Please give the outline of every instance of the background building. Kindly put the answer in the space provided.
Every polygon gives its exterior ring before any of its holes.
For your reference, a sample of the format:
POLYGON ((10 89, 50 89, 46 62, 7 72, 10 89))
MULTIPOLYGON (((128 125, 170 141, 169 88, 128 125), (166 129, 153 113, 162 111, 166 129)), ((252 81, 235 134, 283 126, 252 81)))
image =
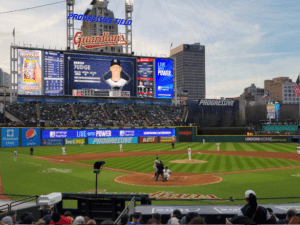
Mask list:
MULTIPOLYGON (((114 18, 112 23, 111 24, 103 23, 96 22, 84 21, 81 27, 82 32, 83 32, 82 36, 102 36, 104 32, 109 32, 111 36, 112 35, 118 35, 118 24, 114 24, 115 19, 113 11, 112 11, 107 8, 109 1, 107 0, 102 1, 92 0, 93 1, 89 4, 92 5, 92 9, 87 9, 83 15, 92 16, 105 17, 114 18)), ((90 50, 88 51, 100 51, 112 53, 123 53, 123 47, 121 46, 108 46, 110 47, 99 48, 90 50)), ((89 50, 87 49, 83 48, 85 50, 89 50)))
POLYGON ((11 78, 9 74, 5 72, 0 68, 0 86, 6 86, 10 88, 11 88, 11 78))
POLYGON ((294 84, 290 78, 288 77, 277 77, 279 78, 274 78, 271 80, 265 80, 264 83, 264 88, 267 93, 268 89, 270 92, 270 96, 276 96, 276 101, 283 103, 283 96, 284 98, 283 91, 283 85, 286 84, 292 85, 294 84))
POLYGON ((171 50, 170 55, 176 59, 176 66, 175 71, 176 69, 177 83, 177 89, 188 90, 189 95, 188 96, 188 100, 194 100, 205 99, 205 93, 206 95, 205 86, 205 46, 196 43, 191 45, 187 44, 183 44, 171 50))

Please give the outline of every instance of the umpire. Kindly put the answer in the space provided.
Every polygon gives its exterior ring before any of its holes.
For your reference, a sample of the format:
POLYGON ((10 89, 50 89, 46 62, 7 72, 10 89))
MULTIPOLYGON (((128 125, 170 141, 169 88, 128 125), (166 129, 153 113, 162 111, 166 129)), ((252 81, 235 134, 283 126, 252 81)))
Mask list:
POLYGON ((33 156, 33 152, 34 150, 32 146, 30 149, 30 155, 33 156))
POLYGON ((161 159, 160 162, 157 166, 156 181, 158 180, 159 175, 161 175, 163 179, 163 182, 165 182, 165 180, 163 174, 164 167, 163 162, 161 159))

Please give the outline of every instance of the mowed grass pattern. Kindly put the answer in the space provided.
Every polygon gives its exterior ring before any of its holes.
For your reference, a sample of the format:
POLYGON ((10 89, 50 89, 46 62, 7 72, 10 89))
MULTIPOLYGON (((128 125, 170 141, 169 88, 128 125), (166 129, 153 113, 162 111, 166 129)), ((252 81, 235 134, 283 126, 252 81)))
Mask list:
MULTIPOLYGON (((279 143, 220 143, 220 151, 240 151, 263 152, 279 152, 296 153, 296 148, 298 144, 294 143, 285 144, 279 143)), ((65 145, 67 154, 97 153, 115 152, 119 151, 119 144, 107 144, 105 145, 86 145, 82 146, 78 145, 65 145)), ((171 148, 171 144, 164 144, 161 143, 157 144, 123 144, 123 152, 134 152, 157 151, 167 151, 174 150, 171 148)), ((215 142, 203 144, 202 142, 194 142, 192 143, 175 143, 175 150, 181 151, 183 150, 187 150, 188 146, 190 146, 192 150, 209 151, 214 151, 218 150, 215 142)), ((34 156, 40 156, 61 155, 62 153, 61 146, 39 146, 34 148, 34 156)), ((30 147, 17 147, 18 154, 22 154, 29 155, 30 151, 29 152, 30 147)), ((13 153, 15 148, 2 148, 1 151, 13 153)))
MULTIPOLYGON (((261 158, 253 157, 231 156, 221 155, 199 154, 193 154, 192 159, 202 160, 207 161, 207 163, 195 164, 184 164, 170 163, 170 161, 182 159, 188 159, 188 155, 164 155, 159 157, 164 161, 164 165, 169 167, 172 172, 197 173, 203 174, 212 173, 216 173, 236 171, 252 170, 259 169, 274 168, 283 167, 300 166, 300 162, 290 160, 280 159, 261 158)), ((153 168, 155 156, 141 156, 139 157, 130 157, 116 158, 100 159, 106 162, 105 166, 107 167, 120 169, 125 170, 148 173, 154 172, 153 168)), ((80 162, 93 165, 97 159, 93 160, 85 161, 80 161, 80 162)))

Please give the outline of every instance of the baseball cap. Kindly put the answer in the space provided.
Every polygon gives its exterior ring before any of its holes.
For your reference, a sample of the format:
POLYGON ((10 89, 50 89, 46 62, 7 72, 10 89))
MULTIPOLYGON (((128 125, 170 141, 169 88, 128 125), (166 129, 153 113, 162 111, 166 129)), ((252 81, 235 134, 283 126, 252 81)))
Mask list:
POLYGON ((120 60, 116 59, 113 59, 111 62, 111 66, 115 65, 119 65, 120 67, 120 60))
POLYGON ((53 222, 58 223, 59 222, 61 218, 61 214, 57 212, 55 212, 52 214, 52 218, 53 222))
POLYGON ((3 218, 2 221, 4 224, 13 224, 13 222, 12 217, 8 216, 7 216, 3 218))
POLYGON ((247 190, 245 193, 245 198, 249 198, 249 195, 252 194, 256 196, 255 192, 251 190, 247 190))

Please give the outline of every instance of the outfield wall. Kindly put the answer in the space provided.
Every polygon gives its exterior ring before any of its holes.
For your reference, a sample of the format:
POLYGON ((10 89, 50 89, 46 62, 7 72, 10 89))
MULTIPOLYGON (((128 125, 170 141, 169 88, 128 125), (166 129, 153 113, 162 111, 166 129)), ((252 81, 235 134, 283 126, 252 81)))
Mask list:
POLYGON ((2 148, 9 147, 23 147, 38 146, 73 145, 88 144, 94 145, 101 144, 120 144, 139 143, 143 144, 158 143, 187 142, 203 142, 203 138, 207 142, 233 142, 256 143, 300 143, 300 136, 274 136, 276 135, 268 136, 259 135, 255 136, 221 135, 218 136, 214 135, 210 136, 208 135, 198 136, 196 127, 186 126, 188 127, 150 127, 106 128, 0 128, 0 145, 2 148))

